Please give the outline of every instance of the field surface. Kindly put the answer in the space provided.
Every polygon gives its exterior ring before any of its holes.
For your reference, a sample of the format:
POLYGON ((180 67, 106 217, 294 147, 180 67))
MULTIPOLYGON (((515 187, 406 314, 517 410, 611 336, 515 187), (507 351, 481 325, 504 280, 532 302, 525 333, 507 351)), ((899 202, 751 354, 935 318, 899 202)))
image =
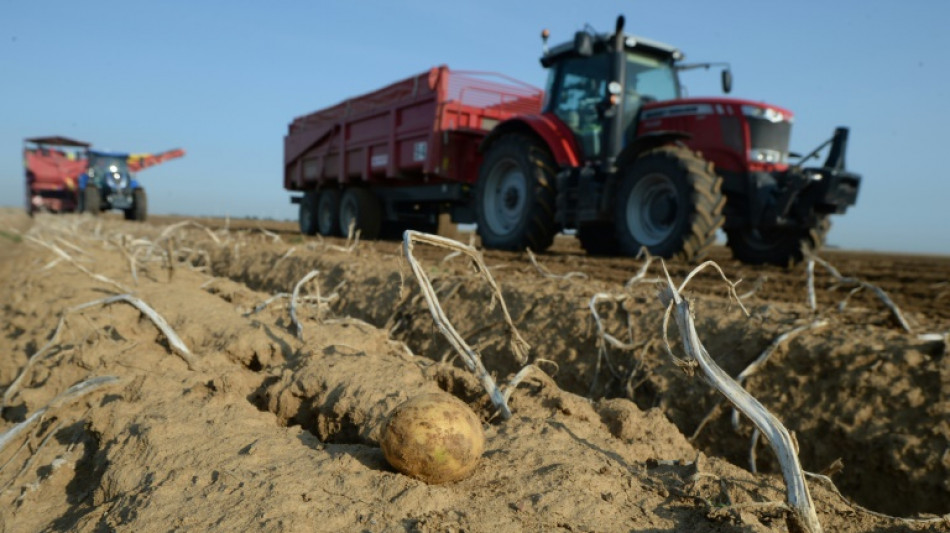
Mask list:
MULTIPOLYGON (((480 354, 486 368, 507 393, 512 417, 504 419, 438 327, 399 242, 302 237, 289 222, 158 217, 139 225, 112 217, 39 215, 31 220, 16 209, 0 210, 0 532, 25 531, 695 531, 790 531, 785 485, 771 447, 699 374, 675 363, 664 340, 663 266, 659 260, 586 257, 571 237, 561 237, 543 254, 484 252, 484 262, 499 289, 500 299, 467 256, 421 243, 413 250, 451 326, 480 354), (475 474, 459 482, 431 486, 396 472, 386 462, 378 445, 382 423, 390 409, 416 394, 442 389, 467 402, 482 421, 488 442, 475 474), (513 390, 506 386, 527 364, 530 369, 513 390)), ((714 360, 793 432, 805 472, 810 493, 825 532, 950 531, 950 462, 950 258, 825 250, 810 279, 805 264, 788 269, 743 266, 718 247, 710 256, 737 285, 734 295, 716 269, 704 269, 681 291, 692 305, 698 335, 714 360)), ((695 266, 671 261, 665 265, 678 285, 695 266)), ((686 357, 673 321, 667 328, 672 355, 686 357)))

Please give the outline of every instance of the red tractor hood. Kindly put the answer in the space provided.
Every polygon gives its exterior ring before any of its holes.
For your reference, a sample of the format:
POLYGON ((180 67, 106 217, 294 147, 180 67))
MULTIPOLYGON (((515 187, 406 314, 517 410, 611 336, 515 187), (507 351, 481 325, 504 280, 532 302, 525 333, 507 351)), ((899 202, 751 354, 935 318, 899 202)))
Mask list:
POLYGON ((771 115, 777 120, 793 121, 793 113, 789 110, 767 103, 733 98, 698 97, 696 98, 687 98, 646 103, 642 107, 642 115, 641 120, 646 121, 653 119, 677 116, 714 114, 723 115, 737 115, 748 114, 754 109, 771 115))

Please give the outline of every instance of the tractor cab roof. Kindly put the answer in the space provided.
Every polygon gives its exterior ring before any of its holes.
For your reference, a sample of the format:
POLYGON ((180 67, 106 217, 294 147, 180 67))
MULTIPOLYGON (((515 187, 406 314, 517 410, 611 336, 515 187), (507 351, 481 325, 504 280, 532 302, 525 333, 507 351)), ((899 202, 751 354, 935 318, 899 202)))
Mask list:
POLYGON ((44 137, 25 138, 24 143, 30 143, 38 145, 42 145, 68 147, 88 148, 92 144, 62 136, 48 136, 44 137))
MULTIPOLYGON (((629 34, 625 34, 625 48, 629 51, 635 51, 676 61, 684 59, 685 55, 677 47, 642 37, 629 34)), ((541 59, 541 63, 545 68, 549 67, 565 57, 580 57, 576 50, 576 40, 562 43, 552 47, 541 59)), ((605 33, 591 34, 594 54, 603 52, 613 40, 613 34, 605 33)))

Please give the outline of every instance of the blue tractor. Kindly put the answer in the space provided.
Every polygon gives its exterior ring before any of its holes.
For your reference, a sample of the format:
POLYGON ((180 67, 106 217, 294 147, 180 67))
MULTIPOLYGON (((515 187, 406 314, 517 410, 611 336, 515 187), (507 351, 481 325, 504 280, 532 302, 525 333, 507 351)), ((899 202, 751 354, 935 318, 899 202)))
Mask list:
POLYGON ((141 186, 130 169, 130 154, 88 150, 88 167, 85 173, 80 176, 78 181, 79 195, 79 211, 95 215, 104 210, 117 209, 122 210, 127 220, 145 221, 147 214, 147 199, 145 191, 141 186))

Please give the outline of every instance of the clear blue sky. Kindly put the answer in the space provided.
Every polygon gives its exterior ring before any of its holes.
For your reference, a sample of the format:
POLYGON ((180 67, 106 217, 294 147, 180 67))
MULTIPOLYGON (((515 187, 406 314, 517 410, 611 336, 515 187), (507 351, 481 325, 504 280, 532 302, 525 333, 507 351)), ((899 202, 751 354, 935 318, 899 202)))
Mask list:
MULTIPOLYGON (((282 139, 290 119, 445 62, 452 68, 498 71, 540 86, 546 74, 539 64, 541 28, 550 28, 552 44, 568 39, 587 22, 602 32, 610 30, 617 14, 626 14, 627 31, 679 46, 691 61, 731 61, 735 79, 733 96, 766 101, 796 112, 791 148, 803 153, 827 139, 838 124, 852 127, 847 165, 865 176, 858 203, 846 216, 835 217, 829 243, 847 248, 950 254, 950 172, 946 163, 950 117, 950 1, 730 2, 690 1, 417 1, 137 2, 119 1, 43 2, 0 0, 0 205, 21 206, 23 197, 22 138, 58 134, 94 142, 96 148, 137 152, 184 147, 189 155, 142 173, 152 213, 167 213, 296 218, 296 211, 282 187, 282 139)), ((691 71, 683 76, 691 96, 719 95, 718 72, 691 71)))

